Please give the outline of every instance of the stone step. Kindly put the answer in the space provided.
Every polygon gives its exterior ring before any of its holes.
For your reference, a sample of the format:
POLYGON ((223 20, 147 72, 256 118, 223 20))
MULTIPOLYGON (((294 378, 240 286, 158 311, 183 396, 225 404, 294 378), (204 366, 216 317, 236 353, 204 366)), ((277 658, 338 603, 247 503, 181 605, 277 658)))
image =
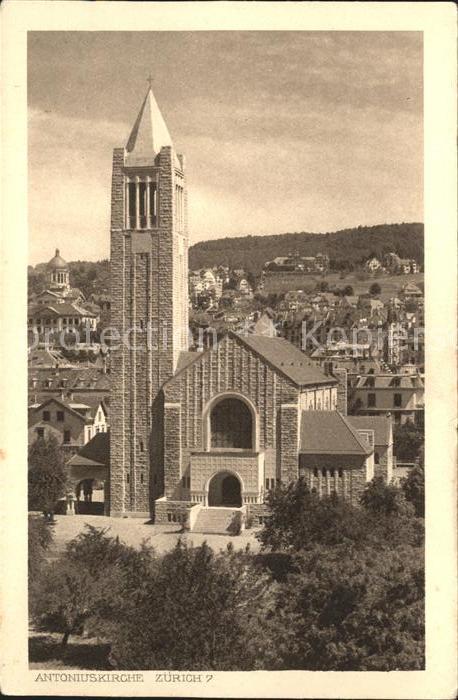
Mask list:
POLYGON ((214 507, 207 507, 201 509, 197 516, 195 524, 193 528, 193 532, 198 532, 206 534, 237 534, 240 528, 241 510, 236 508, 214 507))

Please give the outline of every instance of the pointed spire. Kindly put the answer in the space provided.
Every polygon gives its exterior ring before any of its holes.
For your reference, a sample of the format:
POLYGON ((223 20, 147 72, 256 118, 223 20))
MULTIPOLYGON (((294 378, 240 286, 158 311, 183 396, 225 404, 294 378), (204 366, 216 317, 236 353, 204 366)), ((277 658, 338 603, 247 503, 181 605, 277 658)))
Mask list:
POLYGON ((127 156, 126 163, 138 165, 145 164, 150 164, 154 158, 160 151, 163 146, 172 146, 172 140, 156 101, 151 88, 151 80, 149 77, 149 87, 126 145, 127 156))

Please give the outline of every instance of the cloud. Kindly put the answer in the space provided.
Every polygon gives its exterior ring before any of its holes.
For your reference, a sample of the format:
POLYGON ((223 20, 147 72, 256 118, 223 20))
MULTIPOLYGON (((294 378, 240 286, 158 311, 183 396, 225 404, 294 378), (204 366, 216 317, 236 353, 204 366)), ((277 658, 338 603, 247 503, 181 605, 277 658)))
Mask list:
POLYGON ((186 153, 189 188, 191 241, 247 233, 258 234, 297 230, 326 231, 348 226, 389 221, 422 219, 422 41, 420 33, 406 32, 88 32, 40 32, 29 38, 29 194, 30 256, 33 263, 43 259, 59 243, 65 257, 95 259, 108 255, 112 148, 125 143, 145 89, 143 78, 153 67, 158 100, 179 152, 186 153))

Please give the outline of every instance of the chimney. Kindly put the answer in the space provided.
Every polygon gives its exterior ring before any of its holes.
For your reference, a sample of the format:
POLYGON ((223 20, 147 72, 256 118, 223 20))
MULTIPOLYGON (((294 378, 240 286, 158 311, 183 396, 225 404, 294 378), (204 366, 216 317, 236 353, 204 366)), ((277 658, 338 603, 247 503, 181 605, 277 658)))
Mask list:
POLYGON ((332 372, 332 374, 338 382, 337 391, 337 410, 344 415, 347 415, 347 370, 344 368, 339 368, 335 367, 332 372))

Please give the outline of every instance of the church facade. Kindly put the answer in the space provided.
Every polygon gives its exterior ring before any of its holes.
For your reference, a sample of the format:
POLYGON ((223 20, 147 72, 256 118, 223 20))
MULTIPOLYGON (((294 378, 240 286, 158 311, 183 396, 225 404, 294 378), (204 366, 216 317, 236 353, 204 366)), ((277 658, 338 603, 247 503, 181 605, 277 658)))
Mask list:
POLYGON ((208 511, 224 510, 228 517, 237 514, 263 520, 265 493, 279 482, 287 483, 301 476, 322 494, 335 491, 354 502, 374 473, 374 431, 355 429, 346 417, 345 381, 318 368, 304 353, 284 339, 265 335, 228 333, 216 346, 204 352, 188 352, 188 240, 186 166, 184 157, 176 151, 151 89, 149 89, 125 147, 113 150, 111 235, 111 323, 121 337, 111 355, 110 515, 152 517, 157 521, 179 521, 204 532, 208 511))

